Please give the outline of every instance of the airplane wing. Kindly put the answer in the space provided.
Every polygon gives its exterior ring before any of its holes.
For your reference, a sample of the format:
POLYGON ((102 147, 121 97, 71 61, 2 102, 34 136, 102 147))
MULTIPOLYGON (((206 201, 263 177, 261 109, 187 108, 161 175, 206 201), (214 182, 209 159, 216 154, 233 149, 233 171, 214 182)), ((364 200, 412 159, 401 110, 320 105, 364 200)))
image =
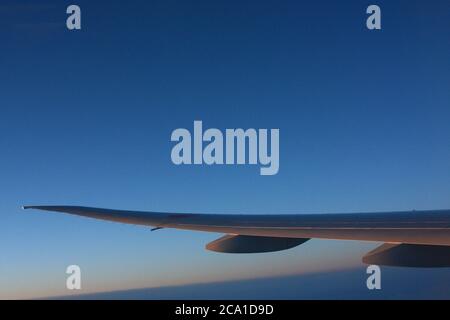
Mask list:
POLYGON ((230 253, 254 253, 280 251, 300 245, 312 238, 385 242, 382 246, 370 252, 363 258, 363 262, 370 264, 415 267, 450 267, 450 210, 441 210, 365 213, 317 214, 263 215, 208 214, 182 213, 168 213, 116 210, 75 206, 25 206, 24 209, 35 209, 67 213, 92 218, 138 225, 150 226, 155 229, 170 228, 220 233, 227 235, 208 244, 206 248, 211 251, 230 253))

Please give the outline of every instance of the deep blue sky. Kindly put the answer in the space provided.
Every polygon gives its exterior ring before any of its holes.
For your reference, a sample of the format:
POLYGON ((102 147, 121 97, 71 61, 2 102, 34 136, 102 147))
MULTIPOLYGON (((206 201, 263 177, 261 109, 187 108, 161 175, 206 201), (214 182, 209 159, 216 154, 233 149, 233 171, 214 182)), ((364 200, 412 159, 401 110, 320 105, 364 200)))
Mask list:
POLYGON ((204 251, 203 246, 221 235, 167 230, 151 233, 148 229, 47 213, 21 211, 21 204, 67 204, 156 211, 228 213, 308 213, 450 208, 450 6, 448 1, 262 1, 164 1, 2 1, 0 8, 0 156, 0 297, 30 297, 65 294, 65 266, 78 263, 82 268, 84 292, 158 286, 330 270, 358 265, 362 255, 377 244, 325 241, 312 241, 288 252, 251 256, 220 255, 204 251), (256 166, 174 166, 170 159, 170 132, 179 127, 192 128, 193 120, 202 120, 206 128, 280 128, 280 171, 277 176, 263 177, 256 166), (74 2, 82 8, 82 31, 72 32, 65 29, 65 8, 74 2), (366 30, 366 7, 374 2, 382 8, 382 31, 366 30))

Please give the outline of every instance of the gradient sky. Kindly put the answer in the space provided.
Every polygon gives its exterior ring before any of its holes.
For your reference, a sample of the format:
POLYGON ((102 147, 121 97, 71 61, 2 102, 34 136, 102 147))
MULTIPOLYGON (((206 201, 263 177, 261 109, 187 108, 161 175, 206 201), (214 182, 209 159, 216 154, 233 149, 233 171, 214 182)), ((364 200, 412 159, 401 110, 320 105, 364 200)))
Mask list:
POLYGON ((318 213, 450 208, 450 5, 448 0, 423 1, 373 1, 382 8, 382 31, 368 31, 365 26, 367 1, 291 1, 269 0, 247 1, 76 1, 3 1, 0 5, 0 221, 0 298, 35 297, 65 294, 66 266, 77 263, 83 271, 83 293, 336 270, 360 265, 361 256, 378 244, 355 242, 314 240, 287 252, 247 256, 223 255, 205 251, 203 246, 221 235, 164 229, 151 234, 148 228, 103 222, 58 214, 20 210, 23 204, 61 204, 175 212, 235 213, 318 213), (193 120, 203 120, 204 127, 227 128, 280 128, 280 172, 274 176, 260 176, 258 166, 174 166, 170 159, 170 133, 177 128, 192 128, 193 120), (82 31, 72 32, 65 29, 66 7, 74 2, 82 8, 82 31))

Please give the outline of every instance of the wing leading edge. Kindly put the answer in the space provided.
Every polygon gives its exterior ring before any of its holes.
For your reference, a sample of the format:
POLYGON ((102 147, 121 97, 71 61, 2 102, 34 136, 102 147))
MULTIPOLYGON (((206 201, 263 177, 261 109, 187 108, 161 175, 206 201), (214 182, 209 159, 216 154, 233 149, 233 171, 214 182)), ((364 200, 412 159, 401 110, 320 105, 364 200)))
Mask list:
MULTIPOLYGON (((391 255, 407 257, 408 253, 413 258, 404 258, 399 265, 410 264, 410 260, 417 256, 430 260, 431 252, 446 252, 450 255, 450 249, 444 248, 450 245, 450 210, 440 210, 397 212, 369 213, 271 215, 254 215, 167 213, 116 210, 75 206, 25 206, 24 209, 34 209, 67 213, 92 218, 130 224, 150 226, 157 229, 162 228, 172 228, 199 231, 223 233, 230 235, 215 241, 207 245, 207 249, 220 252, 239 253, 264 252, 283 250, 297 246, 311 238, 372 241, 410 245, 405 247, 382 247, 383 254, 372 255, 364 259, 368 262, 377 259, 382 262, 386 261, 395 265, 396 261, 391 255), (430 246, 434 246, 435 251, 425 249, 430 246), (439 251, 436 246, 445 247, 439 251), (389 255, 390 250, 396 251, 389 255), (430 255, 424 254, 428 250, 430 255)), ((419 262, 414 264, 436 267, 450 265, 450 259, 441 259, 439 265, 419 262)))

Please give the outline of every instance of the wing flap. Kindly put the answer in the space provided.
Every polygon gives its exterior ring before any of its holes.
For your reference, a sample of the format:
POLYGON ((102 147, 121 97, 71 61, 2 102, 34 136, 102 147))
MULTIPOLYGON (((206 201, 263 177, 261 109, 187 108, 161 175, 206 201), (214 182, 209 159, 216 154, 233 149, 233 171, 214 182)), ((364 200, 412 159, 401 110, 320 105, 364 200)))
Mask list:
POLYGON ((425 268, 450 267, 450 247, 448 246, 425 245, 405 244, 383 244, 383 245, 370 252, 363 257, 363 263, 370 264, 388 266, 415 267, 425 268))
POLYGON ((310 239, 296 238, 263 237, 259 236, 231 235, 226 235, 210 243, 206 247, 207 250, 223 253, 256 253, 273 252, 285 250, 295 247, 309 240, 310 239))

